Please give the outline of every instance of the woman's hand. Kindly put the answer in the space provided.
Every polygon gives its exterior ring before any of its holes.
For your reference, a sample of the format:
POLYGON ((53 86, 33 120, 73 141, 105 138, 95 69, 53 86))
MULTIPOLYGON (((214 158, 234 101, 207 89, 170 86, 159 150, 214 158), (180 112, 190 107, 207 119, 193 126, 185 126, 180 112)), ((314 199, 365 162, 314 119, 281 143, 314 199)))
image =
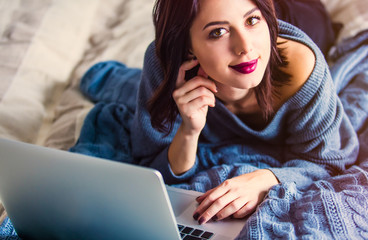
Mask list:
POLYGON ((191 60, 183 63, 179 70, 178 76, 176 84, 176 89, 173 93, 173 97, 178 107, 181 116, 183 120, 182 125, 183 125, 183 129, 187 134, 199 135, 205 124, 208 108, 208 106, 213 107, 215 106, 215 97, 214 95, 217 91, 215 83, 209 79, 207 74, 200 67, 197 76, 185 82, 185 72, 198 65, 198 60, 191 60))
POLYGON ((185 82, 185 72, 198 65, 198 60, 192 60, 183 63, 179 70, 178 77, 176 83, 176 89, 173 93, 173 97, 177 105, 182 118, 182 122, 170 145, 168 152, 168 158, 172 172, 177 175, 180 175, 192 168, 195 162, 199 135, 205 125, 206 121, 208 106, 215 107, 215 99, 214 92, 217 92, 215 83, 213 81, 209 80, 207 75, 200 67, 197 76, 185 82))
POLYGON ((271 187, 279 183, 274 174, 269 170, 265 169, 261 169, 250 173, 241 175, 227 180, 217 187, 208 191, 203 195, 197 198, 199 205, 193 215, 194 219, 198 220, 199 224, 203 224, 212 219, 215 221, 224 219, 231 216, 235 218, 243 218, 255 211, 256 207, 260 204, 271 187))

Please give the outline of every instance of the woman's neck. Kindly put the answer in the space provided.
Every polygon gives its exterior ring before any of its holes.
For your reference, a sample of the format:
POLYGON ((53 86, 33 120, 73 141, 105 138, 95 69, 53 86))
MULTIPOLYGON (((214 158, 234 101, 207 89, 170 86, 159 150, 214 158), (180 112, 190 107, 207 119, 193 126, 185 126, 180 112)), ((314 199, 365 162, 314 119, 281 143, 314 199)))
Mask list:
POLYGON ((239 114, 256 113, 260 112, 260 109, 258 104, 257 101, 254 89, 250 89, 248 90, 242 90, 243 92, 242 96, 238 91, 237 97, 233 96, 237 94, 233 94, 229 93, 223 94, 227 97, 223 97, 222 98, 220 90, 218 96, 221 100, 222 100, 224 104, 229 110, 235 114, 239 114))

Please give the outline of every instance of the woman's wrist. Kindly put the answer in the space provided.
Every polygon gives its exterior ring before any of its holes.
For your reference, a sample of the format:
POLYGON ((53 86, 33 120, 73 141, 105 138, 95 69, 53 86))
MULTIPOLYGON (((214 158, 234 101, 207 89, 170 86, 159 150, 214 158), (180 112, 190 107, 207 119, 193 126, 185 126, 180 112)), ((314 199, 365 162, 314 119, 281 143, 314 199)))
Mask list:
POLYGON ((179 131, 181 135, 189 140, 193 140, 198 139, 200 134, 202 130, 203 129, 194 129, 190 127, 187 127, 185 123, 183 122, 182 122, 178 130, 179 131))
POLYGON ((169 162, 172 172, 177 175, 181 175, 191 169, 195 163, 197 147, 198 143, 199 135, 200 133, 191 134, 187 133, 181 124, 169 148, 168 155, 169 162))
POLYGON ((268 169, 261 169, 254 171, 257 172, 263 175, 264 179, 264 181, 268 183, 267 190, 267 191, 274 186, 280 183, 279 181, 272 171, 268 169))

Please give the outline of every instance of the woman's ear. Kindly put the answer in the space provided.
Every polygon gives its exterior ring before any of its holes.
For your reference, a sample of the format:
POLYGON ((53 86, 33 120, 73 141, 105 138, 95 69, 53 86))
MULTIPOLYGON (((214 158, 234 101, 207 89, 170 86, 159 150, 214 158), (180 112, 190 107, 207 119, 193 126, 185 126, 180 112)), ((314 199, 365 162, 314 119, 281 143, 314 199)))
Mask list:
POLYGON ((193 54, 192 49, 189 49, 188 52, 188 59, 196 60, 197 59, 195 55, 193 54))

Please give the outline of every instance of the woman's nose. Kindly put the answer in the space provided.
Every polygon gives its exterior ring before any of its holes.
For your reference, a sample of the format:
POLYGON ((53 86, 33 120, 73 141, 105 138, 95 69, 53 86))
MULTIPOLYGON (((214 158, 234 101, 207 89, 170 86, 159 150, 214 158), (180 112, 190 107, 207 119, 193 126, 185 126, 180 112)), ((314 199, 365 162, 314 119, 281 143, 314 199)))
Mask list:
POLYGON ((245 55, 251 51, 251 44, 249 38, 243 33, 239 31, 233 31, 233 37, 232 35, 233 41, 233 50, 234 54, 238 56, 245 55))

